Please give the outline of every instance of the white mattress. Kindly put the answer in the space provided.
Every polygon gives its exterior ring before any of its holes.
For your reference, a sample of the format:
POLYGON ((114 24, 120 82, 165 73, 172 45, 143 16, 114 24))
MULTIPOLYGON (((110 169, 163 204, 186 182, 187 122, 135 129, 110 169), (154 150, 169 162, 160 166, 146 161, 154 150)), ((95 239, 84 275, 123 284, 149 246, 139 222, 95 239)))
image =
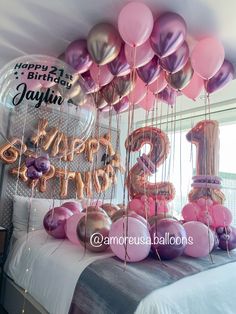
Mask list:
MULTIPOLYGON (((97 259, 112 256, 110 252, 99 254, 85 253, 82 247, 75 246, 66 240, 60 241, 49 237, 43 229, 29 234, 28 239, 22 238, 16 242, 9 256, 5 267, 5 271, 18 285, 27 289, 31 296, 37 301, 51 314, 67 314, 70 306, 75 286, 80 275, 86 266, 97 259)), ((236 263, 229 263, 229 264, 200 273, 180 280, 170 285, 154 291, 141 301, 137 308, 135 314, 197 314, 201 313, 208 314, 236 314, 236 298, 233 297, 236 290, 236 263)))

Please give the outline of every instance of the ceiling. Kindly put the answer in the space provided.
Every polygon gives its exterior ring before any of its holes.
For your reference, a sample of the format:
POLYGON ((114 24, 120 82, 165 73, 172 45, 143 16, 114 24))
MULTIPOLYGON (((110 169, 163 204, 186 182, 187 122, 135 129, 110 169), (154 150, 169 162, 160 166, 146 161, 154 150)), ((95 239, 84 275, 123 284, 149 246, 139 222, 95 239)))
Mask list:
MULTIPOLYGON (((34 53, 47 54, 56 56, 62 52, 70 41, 82 37, 86 37, 89 30, 94 24, 103 21, 109 21, 116 24, 118 15, 120 10, 128 1, 124 0, 1 0, 0 21, 0 67, 12 59, 21 55, 34 53)), ((195 38, 208 33, 213 33, 219 36, 225 47, 227 58, 236 65, 236 24, 235 20, 236 4, 236 0, 146 0, 145 3, 150 6, 155 16, 164 11, 172 11, 181 14, 187 23, 189 34, 195 38)))

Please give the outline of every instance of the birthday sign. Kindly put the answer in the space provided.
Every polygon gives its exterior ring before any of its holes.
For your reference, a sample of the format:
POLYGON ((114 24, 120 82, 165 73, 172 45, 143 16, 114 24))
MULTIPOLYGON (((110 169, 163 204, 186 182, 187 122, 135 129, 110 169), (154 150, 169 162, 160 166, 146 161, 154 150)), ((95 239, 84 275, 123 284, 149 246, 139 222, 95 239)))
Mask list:
MULTIPOLYGON (((48 181, 54 178, 59 178, 60 184, 60 197, 67 197, 69 182, 75 183, 77 197, 81 199, 85 197, 92 197, 94 189, 97 194, 104 192, 117 182, 116 174, 117 170, 124 171, 120 160, 120 156, 113 148, 109 134, 105 134, 98 138, 91 138, 84 142, 79 138, 74 136, 68 136, 56 127, 49 127, 47 119, 40 119, 38 122, 37 131, 33 133, 30 139, 31 145, 34 145, 37 150, 40 149, 50 154, 52 160, 54 158, 62 160, 65 162, 73 162, 76 155, 83 154, 86 162, 93 163, 94 157, 98 152, 101 145, 105 150, 105 154, 104 167, 83 172, 77 171, 73 171, 65 167, 65 169, 60 167, 55 167, 52 163, 49 171, 36 180, 32 180, 27 177, 27 168, 25 162, 20 165, 9 170, 10 174, 17 176, 22 181, 27 183, 29 187, 37 187, 42 194, 46 191, 48 181)), ((29 157, 36 157, 37 153, 29 148, 21 139, 15 137, 10 141, 4 144, 0 148, 0 159, 7 164, 14 164, 18 160, 20 156, 29 157)))

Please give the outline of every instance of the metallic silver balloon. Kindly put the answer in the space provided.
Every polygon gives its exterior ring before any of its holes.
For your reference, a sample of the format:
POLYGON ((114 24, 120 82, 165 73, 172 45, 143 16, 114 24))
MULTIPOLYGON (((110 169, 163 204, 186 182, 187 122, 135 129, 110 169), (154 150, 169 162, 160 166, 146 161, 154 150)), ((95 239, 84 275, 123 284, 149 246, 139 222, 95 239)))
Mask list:
POLYGON ((177 72, 172 74, 167 72, 165 76, 166 80, 171 87, 176 90, 181 90, 186 87, 189 83, 193 75, 193 71, 194 72, 190 62, 190 60, 181 70, 177 72))
POLYGON ((81 218, 77 226, 77 234, 80 241, 83 246, 87 249, 94 252, 101 252, 105 251, 108 247, 108 238, 111 225, 111 219, 107 215, 103 213, 98 211, 93 211, 95 212, 90 212, 86 215, 81 218))
POLYGON ((100 91, 98 92, 94 94, 93 93, 94 101, 94 102, 96 106, 98 109, 102 109, 106 107, 108 104, 107 102, 104 98, 101 92, 100 91))
POLYGON ((134 89, 135 85, 135 78, 133 81, 130 75, 126 75, 121 77, 116 77, 113 81, 114 86, 118 96, 121 98, 127 95, 134 89))
POLYGON ((101 91, 102 94, 105 100, 109 105, 118 103, 120 99, 120 97, 117 92, 115 88, 114 87, 114 83, 112 82, 102 88, 101 91))
POLYGON ((87 47, 90 54, 92 58, 97 64, 102 65, 106 64, 114 60, 118 55, 120 51, 121 47, 121 40, 120 36, 118 32, 111 24, 105 23, 99 23, 92 28, 89 33, 87 39, 87 47))

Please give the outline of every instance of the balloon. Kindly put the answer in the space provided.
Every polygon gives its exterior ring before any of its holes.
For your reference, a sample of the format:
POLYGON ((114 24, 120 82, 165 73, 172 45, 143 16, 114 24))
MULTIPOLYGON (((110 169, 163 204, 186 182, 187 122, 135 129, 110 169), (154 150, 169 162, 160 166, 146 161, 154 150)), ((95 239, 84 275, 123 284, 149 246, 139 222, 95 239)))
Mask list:
POLYGON ((149 89, 155 94, 157 94, 163 90, 167 85, 167 83, 165 79, 165 72, 162 70, 160 70, 160 73, 156 80, 149 85, 149 89))
POLYGON ((140 46, 135 48, 132 47, 127 44, 125 44, 125 55, 128 62, 131 67, 137 68, 143 66, 149 62, 151 61, 155 54, 151 47, 150 42, 148 39, 147 41, 140 46))
POLYGON ((34 165, 35 161, 36 158, 34 157, 27 157, 25 160, 26 167, 29 168, 29 167, 34 165))
POLYGON ((174 73, 180 71, 185 65, 189 59, 189 49, 188 45, 185 40, 182 45, 173 53, 170 55, 166 57, 161 59, 160 64, 164 70, 168 71, 166 72, 174 73))
POLYGON ((204 82, 203 78, 199 76, 196 72, 194 72, 192 77, 188 85, 180 91, 184 94, 184 95, 193 100, 197 100, 196 99, 200 94, 204 86, 204 82))
POLYGON ((141 261, 147 257, 149 253, 151 245, 150 242, 150 237, 148 229, 141 221, 133 217, 125 217, 119 219, 112 224, 111 229, 109 233, 110 245, 112 252, 120 259, 124 261, 131 262, 136 262, 141 261), (141 239, 143 240, 141 244, 141 239), (127 250, 124 248, 127 247, 127 250))
POLYGON ((52 209, 48 211, 48 212, 45 216, 43 222, 44 227, 47 233, 55 238, 60 239, 64 239, 66 236, 64 228, 65 226, 66 220, 74 214, 67 208, 61 207, 56 207, 52 209))
POLYGON ((82 213, 98 212, 102 212, 104 215, 108 215, 106 213, 100 206, 96 205, 91 205, 87 207, 82 210, 82 213))
POLYGON ((87 71, 89 71, 88 70, 92 64, 92 60, 88 52, 87 47, 87 41, 84 39, 79 39, 81 40, 76 40, 71 43, 70 43, 65 52, 65 62, 67 63, 74 69, 79 73, 83 73, 87 71))
POLYGON ((197 221, 198 219, 198 215, 200 214, 201 208, 195 203, 188 203, 183 207, 182 212, 183 219, 186 221, 197 221))
POLYGON ((85 82, 86 87, 87 89, 86 93, 88 94, 97 92, 99 89, 99 85, 95 82, 91 76, 90 71, 88 71, 86 72, 81 75, 85 82))
POLYGON ((229 209, 219 204, 218 204, 211 207, 213 221, 212 226, 216 228, 219 227, 228 226, 231 224, 232 220, 233 219, 232 214, 229 209))
POLYGON ((125 75, 127 76, 117 77, 113 81, 115 89, 120 98, 121 98, 129 94, 134 88, 135 84, 135 80, 132 80, 130 75, 125 75))
POLYGON ((112 110, 113 108, 113 106, 111 105, 106 105, 106 106, 100 109, 98 109, 102 112, 108 112, 112 110))
POLYGON ((193 70, 189 61, 181 70, 177 72, 172 74, 171 73, 167 74, 166 72, 166 80, 171 87, 176 90, 181 90, 188 85, 193 75, 193 70))
POLYGON ((90 31, 87 38, 87 47, 90 54, 93 60, 99 65, 104 65, 114 60, 118 55, 120 51, 121 45, 121 39, 117 31, 111 24, 105 23, 101 23, 94 26, 90 31))
POLYGON ((105 86, 101 89, 101 93, 103 97, 107 104, 112 105, 112 104, 116 104, 120 100, 120 96, 118 94, 116 89, 115 88, 113 80, 112 82, 105 86))
POLYGON ((35 167, 36 166, 29 166, 31 167, 27 168, 26 175, 29 179, 34 180, 36 180, 40 178, 43 174, 40 170, 39 172, 35 167))
POLYGON ((153 109, 155 101, 155 95, 149 91, 148 91, 147 95, 145 97, 139 104, 140 107, 147 111, 149 111, 153 109))
POLYGON ((145 4, 138 2, 131 2, 124 6, 119 15, 118 20, 118 26, 119 32, 123 40, 132 47, 141 45, 149 38, 152 31, 153 25, 153 16, 151 11, 145 4))
POLYGON ((94 94, 94 100, 95 104, 98 109, 101 109, 107 106, 107 103, 102 94, 103 93, 97 92, 99 93, 94 94))
POLYGON ((50 162, 48 158, 48 157, 41 156, 41 157, 36 158, 34 162, 34 165, 37 171, 42 172, 43 174, 47 173, 50 169, 50 162))
POLYGON ((191 60, 192 66, 195 72, 204 79, 208 80, 214 76, 218 71, 222 65, 224 61, 225 54, 223 45, 216 38, 210 37, 206 37, 208 38, 203 39, 196 44, 192 52, 191 56, 191 60))
POLYGON ((142 79, 144 83, 149 84, 150 84, 157 79, 157 78, 160 73, 161 68, 160 68, 159 64, 159 60, 157 56, 154 56, 151 61, 150 61, 145 65, 137 69, 137 72, 140 78, 142 79))
POLYGON ((172 106, 176 104, 176 99, 177 95, 178 95, 176 91, 171 88, 171 87, 167 85, 168 86, 159 93, 158 94, 158 99, 159 99, 167 104, 172 106))
POLYGON ((80 242, 78 238, 77 233, 76 231, 79 220, 86 214, 78 212, 74 214, 66 220, 65 227, 65 233, 67 237, 72 243, 77 245, 81 243, 80 242))
POLYGON ((82 217, 79 221, 77 227, 77 235, 82 245, 87 249, 94 252, 102 252, 107 249, 109 245, 108 241, 108 237, 111 226, 111 221, 109 217, 102 212, 98 211, 88 212, 87 215, 82 217))
POLYGON ((183 224, 187 235, 187 238, 189 241, 184 251, 185 254, 192 257, 204 257, 208 255, 212 250, 214 245, 214 236, 211 230, 204 224, 200 222, 196 221, 190 221, 183 224))
POLYGON ((115 76, 122 76, 128 74, 130 71, 130 66, 127 61, 126 59, 124 47, 124 44, 122 44, 121 49, 118 56, 111 62, 107 65, 111 73, 115 76))
POLYGON ((225 232, 219 236, 219 247, 223 250, 229 251, 235 249, 236 247, 236 228, 231 226, 231 232, 225 232))
POLYGON ((219 238, 217 233, 213 230, 212 231, 214 238, 214 243, 213 250, 216 250, 218 248, 219 244, 219 238))
MULTIPOLYGON (((169 139, 166 133, 158 128, 154 127, 146 126, 137 129, 130 134, 129 135, 125 142, 126 150, 132 152, 136 152, 140 151, 144 144, 150 144, 150 152, 146 156, 154 166, 155 171, 157 171, 156 167, 157 167, 163 163, 167 157, 169 152, 169 139)), ((163 182, 164 181, 152 183, 149 180, 150 172, 145 171, 143 166, 138 159, 136 164, 130 169, 127 180, 127 185, 129 192, 130 197, 133 198, 136 196, 145 194, 146 195, 152 197, 153 200, 165 201, 167 202, 173 199, 175 194, 175 190, 173 184, 167 181, 163 182)))
POLYGON ((108 69, 107 65, 97 66, 99 65, 93 64, 90 69, 90 74, 92 78, 95 82, 97 84, 100 86, 102 86, 106 85, 112 81, 113 77, 113 76, 109 70, 108 69))
POLYGON ((152 241, 152 247, 153 251, 157 253, 161 259, 170 260, 182 255, 186 246, 187 241, 185 229, 183 227, 179 222, 173 219, 166 218, 158 221, 152 225, 150 232, 151 237, 152 241))
POLYGON ((183 18, 177 14, 168 12, 162 15, 155 21, 152 33, 150 38, 152 47, 159 57, 163 58, 168 56, 175 52, 183 43, 185 39, 186 35, 186 24, 183 18))
POLYGON ((74 214, 82 211, 82 207, 80 202, 76 202, 70 201, 72 202, 66 202, 62 204, 62 207, 69 208, 67 209, 71 210, 74 214))
POLYGON ((137 77, 134 89, 131 92, 129 96, 129 99, 132 104, 137 104, 143 100, 147 92, 147 88, 142 80, 138 77, 137 77))
POLYGON ((202 198, 201 198, 197 200, 197 205, 204 209, 213 205, 213 201, 209 198, 208 199, 202 198))
POLYGON ((212 93, 222 88, 226 85, 231 81, 233 80, 234 76, 234 69, 233 64, 226 60, 225 59, 221 67, 215 75, 207 81, 205 83, 205 88, 208 93, 212 93))
POLYGON ((107 203, 105 203, 101 205, 101 207, 107 214, 110 218, 119 210, 119 207, 113 204, 107 203))
POLYGON ((128 109, 130 104, 129 100, 130 99, 126 96, 122 98, 118 103, 113 106, 114 110, 118 113, 121 113, 127 110, 128 109))
POLYGON ((133 211, 139 215, 144 217, 145 215, 144 209, 144 205, 142 201, 139 199, 135 198, 130 201, 129 201, 128 205, 128 209, 132 211, 133 211))

